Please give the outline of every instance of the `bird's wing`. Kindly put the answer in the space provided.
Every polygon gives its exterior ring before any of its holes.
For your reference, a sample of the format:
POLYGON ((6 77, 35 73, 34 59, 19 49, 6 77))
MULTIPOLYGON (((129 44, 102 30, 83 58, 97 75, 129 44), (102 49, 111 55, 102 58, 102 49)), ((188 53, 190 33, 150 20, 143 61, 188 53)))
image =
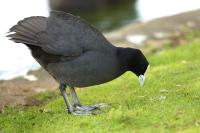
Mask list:
POLYGON ((65 55, 71 56, 80 54, 86 51, 92 50, 96 50, 100 49, 104 47, 109 47, 110 44, 98 30, 83 20, 77 17, 67 13, 59 11, 52 11, 47 21, 47 28, 46 33, 40 35, 44 36, 47 35, 49 39, 47 39, 47 40, 51 39, 51 43, 48 43, 48 45, 45 45, 44 49, 47 51, 60 54, 65 55))
POLYGON ((52 11, 49 18, 41 17, 30 17, 18 22, 18 24, 14 26, 10 29, 11 34, 7 36, 9 37, 14 41, 18 43, 23 43, 28 45, 32 45, 41 47, 44 51, 51 54, 58 55, 73 57, 79 56, 86 51, 94 50, 105 49, 108 47, 112 47, 112 46, 104 37, 99 31, 89 24, 83 20, 70 14, 64 12, 58 11, 52 11))

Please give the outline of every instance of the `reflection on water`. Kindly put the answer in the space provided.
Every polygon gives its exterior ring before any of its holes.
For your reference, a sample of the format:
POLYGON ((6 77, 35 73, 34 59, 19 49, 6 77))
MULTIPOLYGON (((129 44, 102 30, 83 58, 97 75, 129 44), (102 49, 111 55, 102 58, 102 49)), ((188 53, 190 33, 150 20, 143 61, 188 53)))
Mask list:
POLYGON ((134 0, 130 0, 125 3, 121 5, 116 6, 103 9, 100 9, 95 11, 89 12, 90 11, 80 12, 70 12, 73 14, 80 16, 88 21, 97 27, 102 31, 109 31, 122 26, 131 22, 135 20, 137 17, 138 16, 137 13, 134 0))

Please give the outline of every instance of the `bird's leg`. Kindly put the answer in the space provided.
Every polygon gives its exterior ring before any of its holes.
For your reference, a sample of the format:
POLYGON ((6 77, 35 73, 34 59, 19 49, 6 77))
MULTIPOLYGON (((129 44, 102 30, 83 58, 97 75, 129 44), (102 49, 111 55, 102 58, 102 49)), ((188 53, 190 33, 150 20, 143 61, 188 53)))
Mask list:
POLYGON ((81 105, 80 101, 79 100, 75 90, 74 87, 70 87, 71 93, 72 96, 74 101, 74 105, 77 110, 80 110, 89 111, 97 109, 97 107, 95 106, 85 106, 81 105))
POLYGON ((94 105, 89 106, 85 106, 81 105, 80 101, 79 100, 75 90, 74 87, 70 87, 71 93, 72 96, 74 101, 74 105, 77 110, 80 110, 89 111, 97 109, 100 107, 103 107, 108 105, 109 104, 102 103, 94 105))
POLYGON ((71 104, 67 94, 66 93, 66 85, 64 84, 60 84, 60 87, 59 88, 62 95, 66 104, 69 114, 70 113, 74 115, 90 115, 93 113, 89 111, 83 111, 79 110, 79 111, 74 110, 74 108, 71 104))
POLYGON ((74 87, 70 87, 71 94, 73 98, 74 104, 76 106, 81 106, 81 104, 75 91, 74 87))

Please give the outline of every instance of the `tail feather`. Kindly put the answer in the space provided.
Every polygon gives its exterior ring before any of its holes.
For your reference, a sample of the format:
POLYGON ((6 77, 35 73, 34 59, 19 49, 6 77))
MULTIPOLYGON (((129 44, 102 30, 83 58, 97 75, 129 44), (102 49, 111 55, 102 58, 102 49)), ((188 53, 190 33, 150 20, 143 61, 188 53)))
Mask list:
POLYGON ((37 37, 38 34, 46 30, 47 20, 45 17, 41 17, 37 16, 36 17, 32 17, 26 18, 20 21, 14 26, 11 28, 10 28, 8 37, 13 41, 17 43, 22 43, 30 45, 40 46, 41 45, 38 38, 37 37))
POLYGON ((32 30, 37 29, 35 30, 39 30, 43 27, 41 26, 44 25, 46 21, 46 18, 44 17, 39 17, 35 16, 37 17, 33 17, 25 18, 25 19, 18 22, 18 26, 19 25, 23 26, 27 28, 32 28, 32 30))
MULTIPOLYGON (((31 38, 36 34, 30 30, 28 30, 30 29, 23 26, 16 25, 14 26, 10 29, 10 32, 15 32, 15 34, 22 35, 22 36, 26 35, 28 37, 29 36, 31 38)), ((9 37, 9 36, 10 35, 6 36, 9 37)), ((13 37, 12 35, 11 37, 13 37)))
POLYGON ((38 43, 33 43, 29 41, 27 41, 23 39, 24 40, 14 38, 12 38, 8 40, 11 40, 17 43, 21 43, 29 45, 39 46, 38 43))
POLYGON ((30 19, 29 21, 24 21, 18 25, 24 26, 23 27, 28 29, 32 31, 33 32, 35 32, 41 29, 39 27, 40 25, 36 23, 34 23, 34 19, 30 19))
POLYGON ((46 19, 42 19, 36 18, 37 19, 33 19, 33 23, 38 26, 39 30, 41 28, 43 27, 41 26, 46 24, 46 19), (39 26, 39 24, 40 24, 40 25, 39 26))
POLYGON ((23 40, 31 43, 32 44, 36 43, 35 44, 38 42, 36 41, 32 38, 30 38, 27 36, 20 35, 15 33, 16 34, 11 34, 6 37, 12 38, 10 39, 13 40, 13 39, 16 40, 23 40))

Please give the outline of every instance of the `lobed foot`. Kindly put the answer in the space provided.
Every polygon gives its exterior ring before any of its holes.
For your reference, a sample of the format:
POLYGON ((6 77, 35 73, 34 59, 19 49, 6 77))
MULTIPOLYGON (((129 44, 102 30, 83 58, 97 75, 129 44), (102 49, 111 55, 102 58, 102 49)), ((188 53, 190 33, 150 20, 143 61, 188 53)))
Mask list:
POLYGON ((112 104, 102 103, 98 103, 100 104, 90 105, 92 106, 87 106, 79 105, 75 106, 76 110, 85 111, 91 111, 96 110, 101 108, 110 106, 112 104))
POLYGON ((101 112, 92 111, 78 110, 74 110, 72 111, 68 111, 69 114, 81 116, 86 116, 99 114, 101 112))
POLYGON ((86 106, 78 105, 74 107, 77 109, 75 110, 88 111, 92 111, 98 109, 98 107, 94 106, 86 106))
POLYGON ((70 114, 75 115, 84 116, 93 115, 93 112, 91 111, 83 111, 77 110, 79 111, 75 111, 69 112, 70 114))

